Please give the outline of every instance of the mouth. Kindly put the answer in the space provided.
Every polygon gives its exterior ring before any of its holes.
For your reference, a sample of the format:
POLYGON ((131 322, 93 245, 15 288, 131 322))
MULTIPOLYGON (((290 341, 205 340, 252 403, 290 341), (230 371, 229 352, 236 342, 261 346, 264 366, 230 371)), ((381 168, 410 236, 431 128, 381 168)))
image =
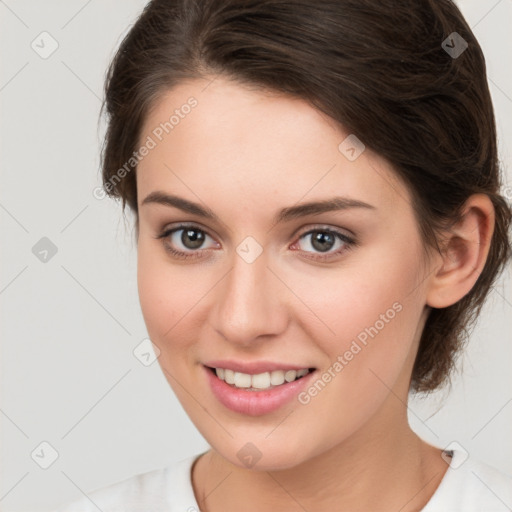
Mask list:
POLYGON ((234 371, 230 369, 205 366, 215 377, 231 387, 237 389, 254 392, 268 391, 302 379, 315 370, 315 368, 304 368, 297 370, 276 370, 255 374, 251 374, 234 371))
MULTIPOLYGON (((279 369, 278 365, 264 363, 260 365, 260 373, 244 373, 221 367, 218 362, 213 366, 202 365, 205 373, 206 379, 212 394, 222 406, 234 412, 248 416, 260 416, 274 412, 288 404, 292 403, 304 389, 310 386, 317 372, 315 368, 301 368, 297 366, 293 368, 279 369), (261 372, 265 368, 272 371, 261 372)), ((225 364, 243 369, 244 365, 231 362, 225 364)))

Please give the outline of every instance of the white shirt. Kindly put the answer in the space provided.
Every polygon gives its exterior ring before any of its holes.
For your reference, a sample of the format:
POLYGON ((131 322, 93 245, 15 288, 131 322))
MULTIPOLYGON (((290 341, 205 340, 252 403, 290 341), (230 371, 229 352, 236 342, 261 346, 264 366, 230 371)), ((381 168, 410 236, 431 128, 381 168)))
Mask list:
MULTIPOLYGON (((78 500, 61 507, 54 512, 98 512, 98 508, 103 512, 200 512, 194 494, 191 479, 191 469, 194 462, 202 453, 181 460, 163 468, 136 475, 120 482, 93 491, 78 500)), ((467 458, 464 452, 455 450, 449 467, 436 491, 421 512, 503 512, 512 510, 512 478, 481 462, 467 458)))

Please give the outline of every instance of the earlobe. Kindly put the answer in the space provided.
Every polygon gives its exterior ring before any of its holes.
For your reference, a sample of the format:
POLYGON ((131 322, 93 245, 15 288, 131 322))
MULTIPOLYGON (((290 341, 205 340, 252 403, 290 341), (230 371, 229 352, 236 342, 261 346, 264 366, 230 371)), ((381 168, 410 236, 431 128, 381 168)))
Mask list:
POLYGON ((432 272, 427 295, 427 305, 436 308, 442 308, 450 306, 462 298, 472 289, 483 269, 489 252, 494 226, 494 208, 489 196, 482 194, 475 194, 468 199, 463 207, 461 221, 444 234, 444 240, 441 254, 437 254, 436 266, 432 272))

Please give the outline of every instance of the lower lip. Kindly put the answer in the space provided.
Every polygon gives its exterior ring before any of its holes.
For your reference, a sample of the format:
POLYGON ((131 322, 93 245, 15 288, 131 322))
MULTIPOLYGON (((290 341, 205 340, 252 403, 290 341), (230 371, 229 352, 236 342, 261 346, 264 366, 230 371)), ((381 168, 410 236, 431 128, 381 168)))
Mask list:
POLYGON ((203 366, 212 391, 221 404, 232 411, 250 416, 259 416, 275 411, 290 401, 300 393, 302 389, 308 385, 312 377, 317 372, 313 371, 303 377, 295 381, 278 386, 269 390, 253 391, 249 391, 232 387, 224 381, 220 379, 207 367, 203 366))

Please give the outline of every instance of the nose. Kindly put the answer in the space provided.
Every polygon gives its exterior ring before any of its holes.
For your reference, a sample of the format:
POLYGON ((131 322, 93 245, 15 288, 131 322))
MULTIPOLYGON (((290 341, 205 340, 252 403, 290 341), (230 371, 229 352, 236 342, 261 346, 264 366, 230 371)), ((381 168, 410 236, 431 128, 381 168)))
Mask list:
POLYGON ((265 251, 251 264, 235 253, 233 257, 232 267, 224 279, 218 284, 215 302, 210 319, 211 324, 221 336, 230 342, 246 346, 253 345, 257 340, 261 341, 280 334, 285 331, 289 320, 285 299, 286 288, 282 282, 268 266, 269 262, 265 251))

